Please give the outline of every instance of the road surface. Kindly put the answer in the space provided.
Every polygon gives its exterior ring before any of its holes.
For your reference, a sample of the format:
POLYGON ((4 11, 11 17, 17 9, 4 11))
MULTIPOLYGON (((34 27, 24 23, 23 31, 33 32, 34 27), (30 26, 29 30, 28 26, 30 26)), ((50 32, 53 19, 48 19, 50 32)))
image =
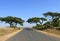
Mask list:
POLYGON ((5 41, 60 41, 60 39, 46 35, 46 34, 41 33, 31 30, 27 29, 23 29, 22 31, 14 36, 7 40, 5 41))

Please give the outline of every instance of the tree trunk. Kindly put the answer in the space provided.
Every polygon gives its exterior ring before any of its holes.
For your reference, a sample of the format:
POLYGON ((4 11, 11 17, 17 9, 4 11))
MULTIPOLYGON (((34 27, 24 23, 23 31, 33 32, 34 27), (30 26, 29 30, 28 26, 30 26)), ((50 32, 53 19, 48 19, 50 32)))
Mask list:
POLYGON ((14 25, 12 23, 8 23, 10 24, 10 28, 11 27, 14 25))
POLYGON ((12 24, 10 22, 10 27, 12 27, 12 24))
POLYGON ((15 28, 17 25, 17 23, 15 23, 15 28))

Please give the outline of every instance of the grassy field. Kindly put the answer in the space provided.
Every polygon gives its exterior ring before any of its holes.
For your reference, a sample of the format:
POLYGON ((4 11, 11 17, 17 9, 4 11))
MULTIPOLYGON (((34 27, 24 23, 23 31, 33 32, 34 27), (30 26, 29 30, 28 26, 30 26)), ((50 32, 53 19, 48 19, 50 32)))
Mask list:
POLYGON ((0 36, 3 36, 11 33, 18 30, 19 29, 9 28, 0 28, 0 36))
POLYGON ((51 33, 55 34, 60 35, 60 30, 50 29, 48 29, 43 31, 51 33))

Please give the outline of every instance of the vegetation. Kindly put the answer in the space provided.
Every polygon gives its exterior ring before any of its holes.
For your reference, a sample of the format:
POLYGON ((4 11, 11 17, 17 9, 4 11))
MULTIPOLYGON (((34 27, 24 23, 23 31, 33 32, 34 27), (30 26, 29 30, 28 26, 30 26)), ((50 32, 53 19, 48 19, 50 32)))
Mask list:
POLYGON ((40 24, 40 18, 36 17, 32 18, 30 18, 26 21, 31 24, 32 23, 36 23, 36 26, 39 22, 40 24))
POLYGON ((59 13, 47 12, 48 13, 44 13, 45 18, 46 17, 49 16, 53 18, 50 20, 50 25, 55 29, 59 29, 56 27, 59 27, 60 29, 60 13, 59 13))
MULTIPOLYGON (((60 13, 54 12, 49 12, 42 14, 46 17, 44 19, 43 17, 41 17, 43 18, 37 17, 30 18, 26 21, 31 24, 34 23, 37 25, 35 26, 33 26, 33 28, 41 30, 49 29, 53 29, 60 30, 60 13), (52 18, 49 20, 48 21, 49 18, 46 19, 47 16, 48 17, 52 18)), ((21 18, 10 16, 6 16, 8 17, 0 17, 0 21, 3 22, 7 23, 11 26, 9 27, 14 27, 14 29, 17 25, 18 24, 22 25, 23 27, 24 20, 21 19, 21 18)))
POLYGON ((18 31, 20 29, 8 28, 0 28, 0 36, 5 36, 3 35, 9 34, 13 32, 18 31))
MULTIPOLYGON (((47 32, 56 33, 56 34, 60 34, 59 31, 60 31, 60 13, 56 13, 56 12, 48 12, 43 14, 45 16, 45 18, 42 17, 40 18, 40 17, 33 17, 33 18, 30 18, 27 20, 28 23, 32 24, 32 23, 35 23, 36 24, 36 26, 33 26, 33 29, 42 30, 47 32), (49 17, 51 17, 49 18, 49 17), (47 17, 48 17, 48 18, 47 17), (46 18, 47 18, 47 19, 46 18), (51 19, 50 18, 51 18, 51 19), (50 20, 49 20, 50 19, 50 20)), ((20 24, 21 26, 23 26, 24 20, 21 19, 21 18, 18 18, 19 17, 7 16, 7 17, 0 17, 0 20, 2 22, 8 23, 10 25, 10 27, 13 27, 13 28, 8 28, 8 29, 0 29, 0 36, 3 36, 3 35, 8 34, 17 30, 17 29, 13 29, 17 27, 17 24, 20 24)), ((27 28, 28 30, 31 30, 27 28)), ((20 28, 19 28, 20 29, 20 28)))
POLYGON ((41 24, 42 26, 43 21, 46 21, 46 19, 44 18, 32 17, 34 18, 30 18, 26 21, 31 24, 32 23, 36 23, 36 25, 41 24))
POLYGON ((50 17, 52 19, 49 20, 45 18, 37 18, 39 17, 30 18, 26 21, 29 23, 36 23, 37 25, 32 27, 35 29, 41 30, 52 29, 60 30, 60 13, 54 12, 49 12, 42 14, 46 17, 50 17), (46 21, 45 23, 43 22, 46 21))
POLYGON ((18 24, 22 25, 23 27, 24 20, 23 20, 20 18, 14 17, 12 16, 8 16, 3 18, 1 17, 0 16, 0 21, 7 23, 11 26, 9 27, 14 27, 14 29, 17 25, 18 24))

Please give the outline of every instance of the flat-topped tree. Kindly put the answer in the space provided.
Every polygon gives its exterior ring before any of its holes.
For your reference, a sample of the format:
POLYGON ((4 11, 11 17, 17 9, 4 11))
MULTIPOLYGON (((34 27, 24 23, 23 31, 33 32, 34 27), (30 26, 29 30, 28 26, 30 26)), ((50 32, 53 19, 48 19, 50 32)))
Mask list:
POLYGON ((36 17, 32 17, 34 18, 30 18, 26 21, 29 23, 36 23, 36 25, 40 22, 40 18, 36 17))
POLYGON ((23 26, 24 20, 23 20, 20 18, 14 17, 15 27, 18 23, 19 24, 23 26))
POLYGON ((42 14, 46 17, 50 16, 51 18, 52 16, 52 20, 56 18, 60 18, 60 13, 54 12, 49 12, 42 14))
POLYGON ((52 12, 48 12, 43 14, 45 17, 50 16, 51 16, 53 20, 54 16, 54 13, 52 12))
POLYGON ((40 18, 40 24, 43 25, 43 22, 48 20, 44 18, 40 18))
POLYGON ((29 23, 36 23, 36 26, 39 22, 42 26, 43 21, 46 21, 46 19, 44 18, 32 17, 34 18, 30 18, 26 21, 29 23))
POLYGON ((0 21, 4 21, 6 23, 10 24, 10 27, 13 27, 15 25, 16 26, 18 24, 23 25, 24 22, 25 21, 20 18, 11 16, 6 16, 8 17, 0 18, 0 21))
POLYGON ((60 15, 60 13, 54 12, 48 12, 43 14, 46 18, 48 16, 52 17, 52 21, 51 22, 52 26, 54 26, 55 27, 59 25, 60 15))
POLYGON ((6 18, 5 16, 5 22, 10 24, 10 27, 14 26, 13 25, 14 19, 15 18, 11 16, 7 16, 6 18))
POLYGON ((18 18, 18 17, 12 17, 12 16, 9 16, 7 17, 7 20, 10 25, 10 27, 12 25, 15 24, 15 27, 17 24, 23 25, 24 22, 24 20, 21 19, 21 18, 18 18), (10 22, 10 23, 9 22, 10 22))

